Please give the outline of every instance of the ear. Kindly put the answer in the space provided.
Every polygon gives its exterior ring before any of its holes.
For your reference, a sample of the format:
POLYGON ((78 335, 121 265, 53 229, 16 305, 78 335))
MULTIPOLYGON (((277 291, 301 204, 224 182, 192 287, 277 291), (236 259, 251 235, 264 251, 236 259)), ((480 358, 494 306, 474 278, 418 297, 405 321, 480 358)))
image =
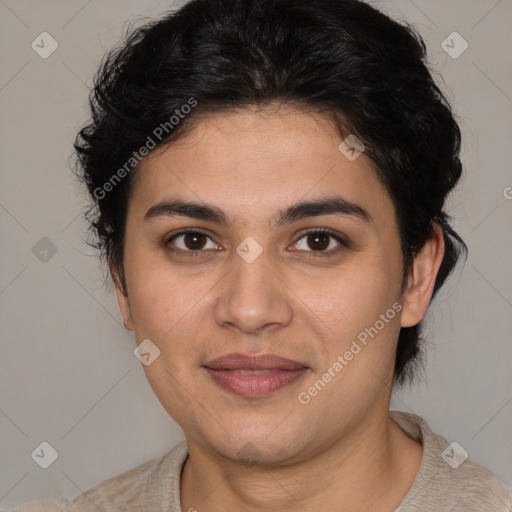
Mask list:
POLYGON ((414 258, 413 265, 409 275, 407 287, 404 293, 401 323, 401 327, 411 327, 418 324, 423 318, 430 303, 434 287, 437 274, 444 256, 445 247, 442 229, 437 223, 433 223, 434 231, 434 235, 414 258))
POLYGON ((123 320, 128 319, 124 327, 128 330, 134 331, 133 327, 128 298, 128 296, 123 294, 122 290, 116 285, 116 291, 117 299, 119 307, 123 320))
POLYGON ((118 304, 123 320, 128 319, 125 328, 133 331, 133 327, 131 315, 131 310, 128 296, 127 292, 123 288, 123 281, 120 276, 119 273, 115 267, 112 262, 109 262, 109 266, 111 274, 113 278, 116 289, 116 293, 118 304))

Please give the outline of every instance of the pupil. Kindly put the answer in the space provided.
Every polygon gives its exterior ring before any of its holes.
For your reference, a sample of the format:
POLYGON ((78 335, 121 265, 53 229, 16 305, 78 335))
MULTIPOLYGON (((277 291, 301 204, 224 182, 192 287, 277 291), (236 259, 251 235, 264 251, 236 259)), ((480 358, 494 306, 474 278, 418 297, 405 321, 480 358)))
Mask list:
MULTIPOLYGON (((308 242, 313 249, 318 250, 326 249, 329 244, 329 238, 326 234, 320 233, 316 233, 308 235, 308 242)), ((185 237, 185 244, 188 248, 192 250, 197 249, 201 249, 204 245, 204 235, 200 234, 187 234, 185 237), (200 242, 202 238, 203 243, 200 242)))
POLYGON ((314 247, 311 248, 318 249, 324 249, 328 247, 329 243, 329 238, 326 234, 320 233, 316 233, 314 234, 310 234, 308 238, 309 240, 307 241, 313 241, 314 247), (321 241, 323 238, 323 244, 321 241))
POLYGON ((186 234, 185 239, 185 244, 187 248, 192 250, 195 249, 200 249, 203 247, 204 243, 202 244, 197 240, 205 237, 201 234, 186 234), (190 243, 188 243, 188 242, 190 239, 194 240, 190 243))

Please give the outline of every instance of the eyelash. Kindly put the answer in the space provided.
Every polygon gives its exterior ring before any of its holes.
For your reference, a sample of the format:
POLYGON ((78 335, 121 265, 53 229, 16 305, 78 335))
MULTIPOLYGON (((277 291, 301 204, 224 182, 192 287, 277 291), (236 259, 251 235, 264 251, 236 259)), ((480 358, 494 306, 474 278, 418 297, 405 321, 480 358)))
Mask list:
MULTIPOLYGON (((316 234, 321 233, 334 238, 342 246, 328 251, 323 250, 319 251, 305 251, 310 253, 311 256, 316 257, 323 257, 335 255, 342 250, 349 247, 348 243, 338 234, 326 228, 317 228, 302 233, 295 243, 311 234, 316 234)), ((197 228, 191 228, 189 229, 185 229, 177 233, 166 239, 165 246, 169 251, 174 253, 179 252, 188 254, 192 257, 197 257, 202 255, 205 251, 201 249, 195 250, 184 250, 170 247, 170 243, 178 237, 188 234, 196 234, 203 235, 213 241, 207 233, 197 228)), ((304 251, 298 250, 297 252, 306 252, 304 251)))

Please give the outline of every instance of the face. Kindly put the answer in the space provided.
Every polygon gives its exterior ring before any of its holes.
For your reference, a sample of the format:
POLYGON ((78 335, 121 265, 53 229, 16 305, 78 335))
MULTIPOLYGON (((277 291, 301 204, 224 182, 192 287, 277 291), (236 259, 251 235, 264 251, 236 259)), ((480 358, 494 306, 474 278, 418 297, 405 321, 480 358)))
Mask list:
POLYGON ((149 338, 153 362, 143 367, 150 384, 164 408, 184 430, 189 441, 232 460, 258 460, 278 464, 307 457, 354 433, 357 427, 388 408, 397 338, 404 312, 400 292, 402 268, 399 234, 392 202, 364 153, 352 161, 338 148, 342 140, 327 118, 282 106, 265 112, 248 111, 206 116, 183 140, 149 155, 138 169, 127 216, 125 255, 126 296, 117 290, 120 307, 139 343, 149 338), (194 204, 202 208, 177 206, 177 202, 194 204))

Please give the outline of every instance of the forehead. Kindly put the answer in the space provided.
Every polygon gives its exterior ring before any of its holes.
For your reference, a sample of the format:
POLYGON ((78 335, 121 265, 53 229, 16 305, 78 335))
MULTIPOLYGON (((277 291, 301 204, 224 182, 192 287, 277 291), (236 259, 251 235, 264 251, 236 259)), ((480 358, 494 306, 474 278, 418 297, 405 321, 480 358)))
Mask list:
POLYGON ((195 120, 189 132, 178 140, 156 150, 143 160, 137 170, 131 202, 140 217, 153 205, 173 197, 216 205, 224 211, 231 211, 236 218, 251 218, 274 215, 277 209, 301 201, 336 195, 358 204, 381 216, 394 209, 383 184, 378 179, 372 162, 364 153, 355 160, 350 160, 338 149, 342 139, 332 121, 319 114, 282 106, 276 109, 262 110, 231 111, 220 114, 209 114, 195 120))

